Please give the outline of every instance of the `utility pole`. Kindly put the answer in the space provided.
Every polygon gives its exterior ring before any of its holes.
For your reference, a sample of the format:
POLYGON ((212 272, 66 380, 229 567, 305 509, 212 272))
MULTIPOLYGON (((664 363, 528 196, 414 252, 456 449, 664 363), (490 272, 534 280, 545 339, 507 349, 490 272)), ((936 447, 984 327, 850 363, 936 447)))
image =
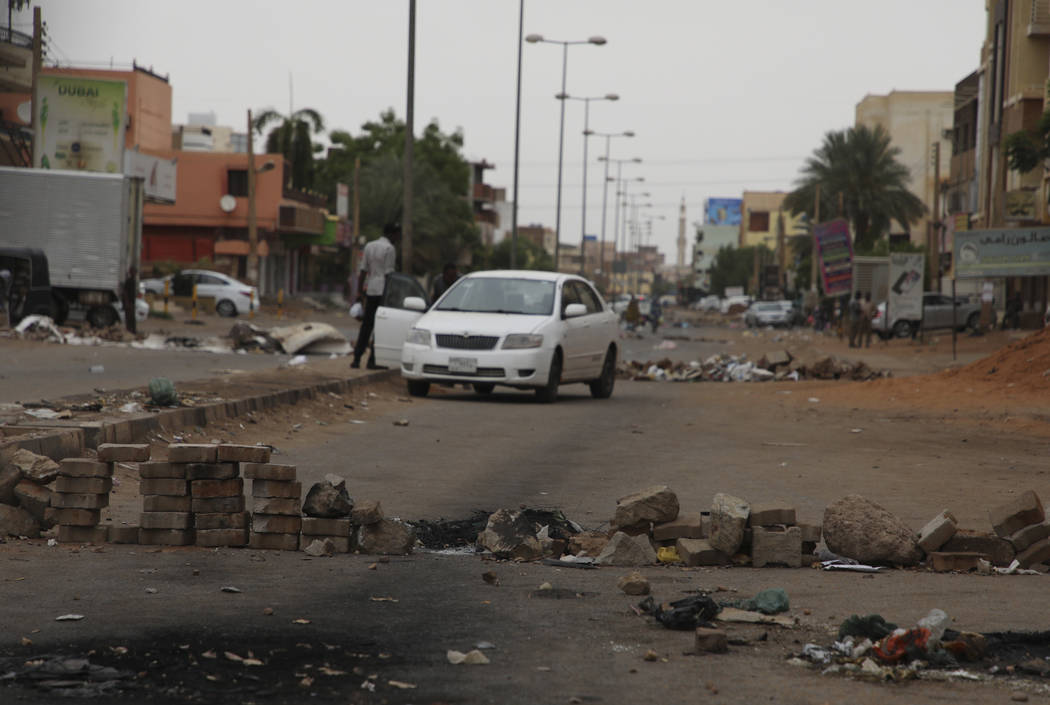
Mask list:
POLYGON ((412 271, 413 239, 412 219, 413 215, 413 159, 414 127, 414 80, 416 0, 409 0, 409 26, 407 83, 406 126, 404 160, 404 185, 402 227, 402 272, 411 275, 412 271))
POLYGON ((355 252, 358 245, 360 233, 360 156, 355 158, 354 166, 353 185, 352 224, 349 263, 349 275, 350 281, 357 285, 350 293, 349 297, 352 302, 355 298, 360 287, 360 283, 355 280, 355 252))
POLYGON ((931 251, 933 282, 934 286, 931 291, 941 292, 940 251, 940 143, 938 139, 933 145, 934 188, 933 205, 930 224, 931 242, 931 251))
POLYGON ((249 108, 247 112, 247 125, 248 129, 247 144, 247 154, 248 158, 247 173, 248 205, 248 229, 249 251, 247 265, 247 276, 250 283, 259 288, 258 234, 255 195, 255 165, 254 158, 252 112, 249 108))
MULTIPOLYGON (((33 13, 32 68, 31 85, 31 101, 32 111, 31 122, 33 138, 33 152, 30 156, 32 166, 41 166, 41 161, 44 156, 40 138, 40 119, 41 107, 37 102, 38 77, 42 69, 42 32, 41 11, 40 7, 36 6, 33 13)), ((9 28, 10 26, 10 4, 9 6, 9 28)))
POLYGON ((816 236, 816 226, 819 221, 820 205, 820 194, 821 190, 819 182, 815 186, 815 199, 813 220, 811 224, 813 243, 812 241, 811 264, 811 280, 810 291, 816 293, 817 289, 818 263, 818 248, 816 236))
POLYGON ((514 164, 513 182, 510 267, 512 270, 517 268, 517 259, 518 226, 519 172, 520 137, 521 99, 523 33, 524 0, 519 0, 519 30, 516 96, 515 129, 514 164))

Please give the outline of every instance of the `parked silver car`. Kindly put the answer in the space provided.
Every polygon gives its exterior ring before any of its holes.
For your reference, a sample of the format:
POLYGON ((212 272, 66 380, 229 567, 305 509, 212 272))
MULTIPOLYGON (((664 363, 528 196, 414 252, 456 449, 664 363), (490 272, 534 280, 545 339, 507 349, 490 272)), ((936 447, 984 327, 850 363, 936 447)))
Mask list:
POLYGON ((743 316, 745 323, 748 327, 765 326, 788 326, 790 318, 788 312, 779 302, 774 301, 770 302, 753 302, 743 316))
POLYGON ((918 331, 921 323, 921 330, 952 329, 953 323, 958 330, 975 329, 979 326, 981 305, 979 302, 971 302, 967 297, 959 296, 954 299, 954 320, 952 296, 933 292, 925 292, 923 296, 923 312, 921 321, 900 317, 891 309, 892 323, 886 319, 886 301, 878 304, 872 323, 873 330, 883 338, 896 337, 907 337, 918 331))

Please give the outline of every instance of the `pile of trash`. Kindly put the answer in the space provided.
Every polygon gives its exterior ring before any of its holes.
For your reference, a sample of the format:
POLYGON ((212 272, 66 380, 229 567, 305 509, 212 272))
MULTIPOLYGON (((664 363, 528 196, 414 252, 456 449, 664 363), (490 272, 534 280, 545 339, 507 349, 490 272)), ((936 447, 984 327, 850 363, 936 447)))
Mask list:
POLYGON ((231 329, 227 336, 232 342, 232 346, 235 351, 258 351, 270 353, 347 355, 351 349, 350 343, 337 329, 326 323, 312 322, 272 328, 267 330, 246 322, 237 322, 231 329))
POLYGON ((618 373, 621 378, 638 381, 696 382, 701 381, 728 382, 795 381, 810 379, 866 381, 891 376, 889 370, 875 370, 862 361, 852 362, 828 356, 807 363, 795 358, 787 351, 766 354, 756 361, 749 360, 746 354, 733 355, 723 354, 713 355, 703 361, 676 362, 668 358, 655 361, 626 361, 619 365, 618 373))

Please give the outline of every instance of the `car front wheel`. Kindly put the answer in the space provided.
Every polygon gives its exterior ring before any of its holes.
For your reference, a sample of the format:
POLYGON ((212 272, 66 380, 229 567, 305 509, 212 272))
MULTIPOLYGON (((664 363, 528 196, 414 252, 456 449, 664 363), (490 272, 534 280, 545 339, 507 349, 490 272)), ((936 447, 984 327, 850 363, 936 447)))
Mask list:
POLYGON ((910 337, 912 334, 913 324, 908 321, 901 320, 896 322, 895 322, 892 329, 894 337, 901 338, 910 337))
POLYGON ((592 397, 596 399, 606 399, 610 397, 614 389, 616 372, 616 352, 614 347, 610 346, 604 360, 601 375, 598 379, 590 382, 589 386, 592 397))
POLYGON ((237 315, 237 309, 235 305, 232 301, 225 299, 217 303, 216 310, 219 315, 223 317, 233 317, 237 315))
POLYGON ((558 389, 561 377, 562 369, 562 362, 560 349, 553 355, 546 385, 536 389, 536 399, 541 403, 552 403, 557 399, 558 389))

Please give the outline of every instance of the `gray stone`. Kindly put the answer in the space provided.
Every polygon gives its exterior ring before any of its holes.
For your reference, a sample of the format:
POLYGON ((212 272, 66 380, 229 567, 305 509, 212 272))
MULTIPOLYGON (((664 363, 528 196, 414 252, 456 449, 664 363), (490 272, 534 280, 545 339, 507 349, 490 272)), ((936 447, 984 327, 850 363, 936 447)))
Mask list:
POLYGON ((315 539, 308 544, 303 550, 307 554, 314 557, 332 556, 335 552, 335 545, 329 538, 323 539, 315 539))
POLYGON ((522 512, 516 510, 500 509, 490 515, 485 529, 479 533, 476 541, 477 545, 487 549, 498 557, 523 560, 533 560, 541 557, 543 553, 541 544, 537 537, 534 524, 526 518, 522 512))
POLYGON ((639 573, 635 571, 621 577, 617 582, 617 587, 622 590, 625 594, 636 596, 649 594, 651 589, 649 581, 639 573))
POLYGON ((42 485, 52 482, 58 475, 59 465, 48 457, 37 454, 25 449, 18 449, 9 456, 9 464, 19 469, 23 478, 42 485))
POLYGON ((1037 524, 1033 524, 1023 528, 1011 535, 1008 539, 1017 552, 1023 552, 1031 545, 1046 538, 1050 537, 1050 522, 1044 522, 1037 524))
POLYGON ((14 488, 22 479, 22 473, 20 469, 12 465, 5 465, 0 470, 0 503, 11 505, 17 504, 17 500, 14 493, 14 488))
POLYGON ((993 564, 997 566, 1007 566, 1015 559, 1016 551, 1010 542, 993 534, 982 533, 966 530, 959 530, 948 542, 941 547, 942 552, 974 552, 982 554, 993 564))
POLYGON ((711 532, 708 540, 713 548, 731 557, 736 554, 743 542, 745 529, 750 512, 750 506, 745 500, 723 493, 718 493, 713 498, 711 514, 711 532))
POLYGON ((6 505, 0 505, 0 536, 10 535, 15 536, 26 536, 32 538, 40 537, 40 526, 30 513, 23 508, 6 505))
POLYGON ((939 550, 955 533, 957 529, 957 523, 955 518, 948 510, 944 510, 942 513, 927 523, 919 533, 918 544, 926 553, 931 553, 939 550))
POLYGON ((376 523, 382 520, 384 516, 380 502, 373 500, 365 500, 356 503, 350 515, 351 522, 356 525, 364 525, 376 523))
POLYGON ((657 541, 671 541, 681 538, 704 538, 704 529, 703 516, 699 512, 688 514, 679 514, 675 520, 653 526, 653 538, 657 541))
POLYGON ((918 564, 923 555, 922 549, 917 545, 915 532, 897 517, 876 503, 856 494, 846 496, 830 505, 825 509, 822 533, 828 549, 841 556, 853 558, 863 563, 883 563, 908 566, 918 564))
POLYGON ((802 567, 802 551, 801 530, 796 526, 788 527, 782 531, 765 527, 757 526, 752 529, 752 566, 758 568, 773 564, 783 565, 794 568, 802 567))
POLYGON ((605 547, 595 560, 597 565, 624 566, 630 566, 649 565, 657 562, 657 556, 647 536, 632 536, 618 530, 613 536, 605 547))
POLYGON ((713 548, 708 539, 690 539, 685 538, 676 540, 675 548, 681 559, 687 566, 704 566, 723 565, 729 563, 729 558, 725 553, 713 548))
POLYGON ((647 530, 650 523, 660 524, 675 520, 679 512, 679 503, 676 494, 666 486, 660 485, 647 488, 639 492, 618 498, 615 514, 611 522, 611 528, 619 530, 628 530, 631 534, 647 530))
MULTIPOLYGON (((14 487, 14 493, 19 505, 32 515, 36 522, 40 524, 45 524, 45 516, 47 508, 51 505, 51 491, 47 488, 27 480, 23 480, 14 487)), ((48 528, 53 524, 47 523, 48 528)))
POLYGON ((401 555, 411 553, 415 540, 415 533, 411 526, 388 518, 376 523, 360 527, 357 533, 357 549, 364 554, 401 555))
POLYGON ((1003 538, 1006 538, 1028 525, 1042 523, 1045 519, 1045 512, 1041 501, 1034 491, 1028 490, 1009 501, 989 510, 989 519, 996 534, 1003 538))
POLYGON ((748 520, 748 526, 754 527, 779 525, 792 526, 796 524, 796 508, 776 503, 751 504, 748 520))
POLYGON ((326 518, 335 518, 348 516, 353 508, 353 501, 349 496, 345 487, 345 483, 341 483, 338 487, 332 483, 327 481, 315 483, 310 489, 302 506, 302 511, 306 516, 326 518))

